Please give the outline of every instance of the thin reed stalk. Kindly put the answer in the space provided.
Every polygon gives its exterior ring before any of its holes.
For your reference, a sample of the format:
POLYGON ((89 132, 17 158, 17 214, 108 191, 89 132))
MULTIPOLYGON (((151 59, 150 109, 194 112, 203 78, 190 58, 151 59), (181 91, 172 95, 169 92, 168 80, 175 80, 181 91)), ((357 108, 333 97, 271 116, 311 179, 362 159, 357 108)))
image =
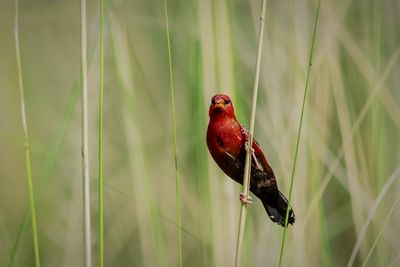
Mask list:
MULTIPOLYGON (((52 146, 51 144, 51 150, 48 154, 47 161, 43 169, 39 172, 40 174, 38 177, 39 184, 36 192, 39 196, 46 188, 47 183, 55 169, 58 160, 60 156, 62 147, 65 141, 67 131, 72 119, 76 104, 81 91, 80 84, 80 80, 77 80, 71 90, 72 90, 71 94, 68 101, 67 107, 64 113, 62 122, 61 123, 57 134, 56 135, 57 137, 52 146)), ((31 222, 31 218, 29 216, 29 210, 26 210, 14 242, 12 248, 7 265, 9 267, 14 266, 15 262, 15 258, 21 242, 22 238, 28 227, 31 222)), ((94 47, 89 55, 89 69, 92 62, 94 47)))
POLYGON ((24 148, 25 160, 26 172, 29 194, 29 201, 31 213, 32 229, 33 237, 33 241, 35 260, 35 266, 40 267, 40 258, 38 238, 37 222, 36 219, 35 204, 32 174, 29 143, 29 137, 28 133, 25 103, 24 90, 23 83, 21 62, 19 40, 19 28, 18 5, 18 0, 15 0, 15 25, 14 32, 15 36, 16 56, 18 76, 18 83, 20 94, 21 115, 22 121, 23 130, 24 138, 24 148))
POLYGON ((84 229, 83 233, 84 249, 84 263, 86 267, 91 267, 91 234, 90 211, 89 165, 88 140, 88 114, 87 91, 87 58, 86 19, 86 0, 81 0, 81 10, 80 8, 81 16, 81 65, 82 87, 82 159, 83 185, 83 217, 84 229))
POLYGON ((99 266, 102 267, 104 266, 104 225, 103 202, 104 197, 103 192, 104 187, 103 170, 103 100, 104 78, 104 0, 100 0, 100 70, 99 93, 99 142, 98 146, 99 168, 99 203, 99 266))
MULTIPOLYGON (((64 142, 68 126, 71 120, 75 105, 77 99, 79 94, 79 87, 76 87, 72 93, 70 98, 69 103, 62 122, 61 126, 57 135, 58 136, 56 140, 52 146, 52 150, 49 152, 49 156, 44 169, 40 171, 40 175, 38 176, 39 184, 36 191, 39 195, 45 190, 45 186, 51 174, 54 170, 56 163, 60 155, 61 147, 64 142)), ((17 252, 23 236, 31 222, 31 217, 29 217, 29 210, 26 210, 24 214, 24 218, 20 226, 18 231, 14 242, 12 248, 7 265, 9 267, 14 266, 17 252)))
MULTIPOLYGON (((250 123, 249 136, 247 141, 246 154, 245 168, 244 173, 243 190, 245 195, 248 196, 250 187, 251 160, 251 155, 255 121, 256 110, 258 90, 262 52, 264 31, 264 27, 266 7, 266 0, 262 0, 261 12, 259 29, 258 40, 258 46, 256 62, 256 66, 253 91, 252 104, 250 123)), ((235 266, 237 267, 241 266, 242 251, 244 235, 245 224, 247 215, 247 204, 245 203, 241 205, 240 219, 239 223, 237 244, 236 249, 235 266)))
POLYGON ((285 240, 288 221, 289 214, 289 210, 293 188, 295 171, 296 169, 297 158, 299 147, 302 125, 304 114, 305 104, 308 90, 309 80, 311 70, 313 55, 315 40, 316 33, 318 22, 320 7, 320 0, 318 2, 315 20, 313 32, 311 45, 309 54, 308 67, 305 85, 302 103, 301 112, 298 131, 297 136, 296 145, 293 164, 289 193, 288 200, 288 207, 286 212, 285 221, 285 226, 283 230, 281 246, 279 260, 279 266, 282 266, 283 255, 284 251, 285 240))
POLYGON ((176 185, 176 204, 177 214, 178 234, 179 266, 182 267, 182 245, 181 226, 180 203, 179 177, 178 170, 177 150, 176 125, 175 103, 174 100, 174 92, 173 77, 171 49, 170 38, 168 18, 167 6, 167 2, 168 1, 164 0, 164 8, 166 27, 167 43, 168 49, 169 71, 170 84, 171 100, 173 120, 173 142, 174 152, 173 150, 174 156, 175 175, 176 185))

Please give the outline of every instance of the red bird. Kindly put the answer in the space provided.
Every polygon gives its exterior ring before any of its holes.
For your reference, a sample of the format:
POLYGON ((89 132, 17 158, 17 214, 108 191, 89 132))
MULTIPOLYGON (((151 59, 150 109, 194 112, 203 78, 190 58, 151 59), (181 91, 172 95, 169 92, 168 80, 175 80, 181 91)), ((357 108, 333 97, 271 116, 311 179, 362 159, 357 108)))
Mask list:
MULTIPOLYGON (((238 183, 243 184, 243 180, 248 134, 247 130, 238 122, 235 116, 233 105, 228 95, 218 94, 212 98, 209 110, 209 115, 210 119, 207 132, 207 144, 210 153, 220 168, 230 177, 238 183)), ((288 203, 287 199, 278 189, 274 173, 262 151, 258 143, 253 139, 252 147, 251 151, 252 155, 250 181, 250 191, 261 200, 266 211, 271 220, 279 225, 284 226, 288 203)), ((289 213, 288 222, 292 225, 295 221, 295 216, 293 210, 289 207, 289 213)), ((251 203, 251 198, 241 193, 240 198, 242 203, 251 203)))

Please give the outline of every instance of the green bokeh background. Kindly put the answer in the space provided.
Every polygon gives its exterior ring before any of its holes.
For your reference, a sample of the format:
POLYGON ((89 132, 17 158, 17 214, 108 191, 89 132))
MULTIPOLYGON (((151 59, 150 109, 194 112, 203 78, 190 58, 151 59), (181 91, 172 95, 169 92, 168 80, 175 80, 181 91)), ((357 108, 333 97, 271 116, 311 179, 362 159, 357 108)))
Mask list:
MULTIPOLYGON (((365 266, 400 266, 400 207, 397 200, 400 190, 400 18, 400 3, 394 0, 376 1, 322 1, 309 88, 292 199, 297 223, 288 229, 283 266, 346 266, 357 240, 362 242, 353 266, 362 266, 373 244, 378 242, 365 266)), ((106 2, 105 20, 104 155, 105 266, 176 266, 178 258, 171 104, 165 21, 162 1, 115 0, 106 2)), ((229 94, 233 100, 239 120, 247 126, 253 83, 260 1, 228 0, 168 0, 176 106, 179 175, 181 180, 181 203, 183 234, 183 266, 233 266, 240 207, 238 197, 241 188, 219 170, 208 154, 205 139, 210 98, 217 92, 229 94)), ((83 266, 80 89, 80 18, 79 1, 55 0, 20 0, 20 45, 32 163, 41 259, 43 266, 83 266)), ((267 14, 255 134, 275 172, 281 192, 288 193, 316 5, 316 0, 267 1, 267 14)), ((25 168, 14 37, 14 1, 0 0, 0 266, 7 266, 14 254, 14 266, 33 266, 34 260, 25 168)), ((99 2, 88 0, 89 107, 90 163, 93 260, 97 264, 98 243, 97 172, 99 57, 99 2)), ((244 248, 244 266, 277 266, 282 229, 268 219, 260 202, 256 201, 249 209, 244 248)))

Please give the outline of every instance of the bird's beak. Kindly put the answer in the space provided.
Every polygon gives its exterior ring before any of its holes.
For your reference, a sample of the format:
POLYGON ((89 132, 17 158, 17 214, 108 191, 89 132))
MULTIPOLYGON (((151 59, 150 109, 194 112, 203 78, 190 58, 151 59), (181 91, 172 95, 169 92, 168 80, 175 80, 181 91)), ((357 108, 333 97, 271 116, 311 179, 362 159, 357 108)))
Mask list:
POLYGON ((215 104, 216 109, 217 108, 219 108, 223 109, 224 107, 224 100, 220 99, 222 100, 217 100, 215 104))

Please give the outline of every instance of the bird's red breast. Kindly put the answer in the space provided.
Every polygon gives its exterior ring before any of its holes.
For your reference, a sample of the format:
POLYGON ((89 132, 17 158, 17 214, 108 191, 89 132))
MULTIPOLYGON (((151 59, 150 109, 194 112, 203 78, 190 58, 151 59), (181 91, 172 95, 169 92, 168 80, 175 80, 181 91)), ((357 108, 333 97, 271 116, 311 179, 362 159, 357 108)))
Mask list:
POLYGON ((207 132, 207 143, 210 153, 219 166, 231 178, 234 174, 232 169, 236 166, 232 166, 232 158, 238 158, 243 146, 244 137, 242 133, 241 126, 236 119, 233 106, 229 97, 225 95, 220 94, 213 96, 209 111, 210 120, 207 132))

